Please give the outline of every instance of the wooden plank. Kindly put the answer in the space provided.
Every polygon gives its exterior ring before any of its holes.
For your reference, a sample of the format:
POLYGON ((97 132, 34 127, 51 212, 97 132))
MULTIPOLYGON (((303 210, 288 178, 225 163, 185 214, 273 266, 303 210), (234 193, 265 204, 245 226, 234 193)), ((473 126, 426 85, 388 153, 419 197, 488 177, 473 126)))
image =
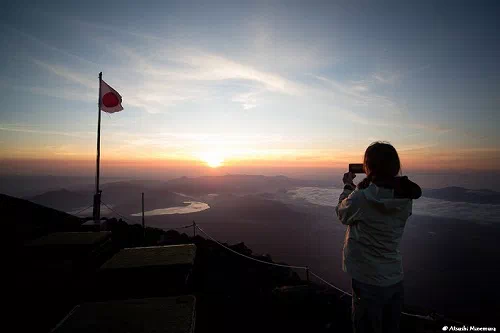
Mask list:
POLYGON ((51 332, 58 333, 78 333, 103 332, 116 333, 120 332, 137 333, 161 332, 178 333, 189 333, 194 332, 196 313, 195 309, 196 298, 191 295, 174 297, 138 299, 89 303, 84 303, 74 308, 51 332))
POLYGON ((64 232, 52 233, 35 240, 25 245, 32 247, 41 246, 69 246, 73 245, 78 246, 92 245, 100 243, 111 237, 111 232, 106 231, 102 232, 64 232))
POLYGON ((132 268, 147 267, 155 266, 190 265, 193 265, 196 252, 196 246, 193 244, 185 244, 181 245, 161 246, 147 247, 129 248, 123 249, 104 264, 101 266, 101 270, 132 268))

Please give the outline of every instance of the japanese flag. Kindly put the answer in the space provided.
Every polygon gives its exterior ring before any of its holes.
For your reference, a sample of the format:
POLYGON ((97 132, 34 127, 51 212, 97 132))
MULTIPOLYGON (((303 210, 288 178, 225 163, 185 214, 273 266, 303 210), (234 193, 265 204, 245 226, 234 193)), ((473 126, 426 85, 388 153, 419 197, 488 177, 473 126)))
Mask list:
POLYGON ((122 104, 122 98, 120 94, 110 86, 103 80, 101 80, 100 94, 100 109, 105 112, 109 113, 113 113, 118 112, 123 110, 122 104))

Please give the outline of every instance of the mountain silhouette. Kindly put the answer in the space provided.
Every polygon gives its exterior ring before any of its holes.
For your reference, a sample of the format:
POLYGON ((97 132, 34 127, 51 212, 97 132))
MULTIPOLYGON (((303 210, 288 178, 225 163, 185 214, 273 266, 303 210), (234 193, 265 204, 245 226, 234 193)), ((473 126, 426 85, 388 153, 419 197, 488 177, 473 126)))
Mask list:
POLYGON ((228 193, 247 194, 269 192, 275 192, 280 190, 303 186, 328 186, 332 184, 331 182, 302 180, 295 179, 284 176, 243 175, 235 174, 236 175, 214 176, 206 176, 193 178, 183 177, 171 180, 165 183, 166 187, 171 190, 193 195, 207 194, 212 193, 228 193))
POLYGON ((460 187, 444 187, 446 188, 434 189, 423 189, 423 196, 431 198, 440 199, 449 201, 462 202, 476 203, 481 204, 500 204, 500 193, 492 190, 486 189, 473 190, 460 187))
MULTIPOLYGON (((132 180, 106 183, 101 186, 102 192, 102 201, 113 206, 118 210, 124 213, 130 214, 139 212, 141 208, 141 193, 144 192, 146 197, 146 210, 150 210, 175 206, 182 206, 185 201, 193 200, 190 196, 196 196, 214 193, 223 194, 249 194, 284 191, 301 186, 319 186, 328 184, 320 181, 307 181, 294 179, 283 176, 270 177, 266 176, 240 175, 227 175, 225 176, 210 176, 191 178, 183 177, 164 182, 132 180)), ((61 189, 53 190, 32 196, 24 197, 28 200, 49 207, 69 212, 81 209, 92 204, 93 191, 91 186, 81 186, 80 189, 61 189)))
POLYGON ((79 230, 83 220, 67 213, 37 204, 21 199, 2 194, 0 194, 0 209, 4 221, 8 221, 10 226, 14 226, 14 241, 15 245, 20 246, 25 242, 42 236, 51 232, 62 231, 75 231, 79 230))
POLYGON ((82 207, 89 206, 89 195, 87 194, 71 191, 64 189, 57 190, 46 192, 42 194, 30 197, 26 197, 25 199, 38 204, 48 207, 64 211, 70 211, 82 207))

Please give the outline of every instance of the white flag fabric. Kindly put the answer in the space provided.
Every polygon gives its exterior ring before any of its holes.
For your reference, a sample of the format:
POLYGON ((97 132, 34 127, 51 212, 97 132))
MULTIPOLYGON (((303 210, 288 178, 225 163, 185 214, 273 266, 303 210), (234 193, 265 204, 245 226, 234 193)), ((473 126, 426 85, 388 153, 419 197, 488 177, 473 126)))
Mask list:
POLYGON ((101 80, 101 85, 100 108, 103 112, 112 113, 118 112, 123 110, 122 104, 122 98, 120 94, 110 86, 103 80, 101 80))

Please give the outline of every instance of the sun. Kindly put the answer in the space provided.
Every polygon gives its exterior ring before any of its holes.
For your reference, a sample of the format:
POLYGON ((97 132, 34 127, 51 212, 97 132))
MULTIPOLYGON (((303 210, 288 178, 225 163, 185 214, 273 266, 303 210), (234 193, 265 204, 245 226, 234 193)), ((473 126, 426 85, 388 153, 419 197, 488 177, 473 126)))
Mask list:
POLYGON ((209 153, 204 153, 202 157, 201 156, 202 161, 206 163, 210 168, 217 168, 223 165, 224 159, 224 157, 220 154, 216 152, 211 152, 209 153))

